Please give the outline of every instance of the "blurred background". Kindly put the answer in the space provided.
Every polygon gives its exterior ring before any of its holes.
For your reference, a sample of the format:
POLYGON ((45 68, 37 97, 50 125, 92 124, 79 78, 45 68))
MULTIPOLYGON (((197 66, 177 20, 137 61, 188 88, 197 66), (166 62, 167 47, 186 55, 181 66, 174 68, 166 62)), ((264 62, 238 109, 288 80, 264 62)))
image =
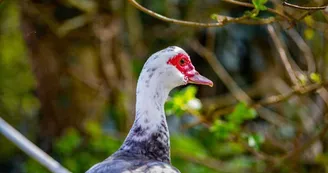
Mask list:
MULTIPOLYGON (((136 81, 144 63, 151 54, 166 47, 174 45, 181 47, 188 52, 197 70, 214 82, 214 87, 198 86, 180 87, 171 92, 171 96, 165 108, 171 136, 171 147, 172 163, 182 172, 188 173, 255 172, 309 173, 328 172, 328 127, 326 109, 328 102, 328 93, 326 89, 328 69, 328 15, 323 8, 314 10, 304 10, 283 6, 281 0, 264 0, 242 1, 246 4, 237 4, 230 0, 138 0, 141 5, 158 13, 176 19, 199 22, 221 22, 221 26, 208 28, 182 25, 162 21, 140 11, 127 0, 0 0, 0 116, 30 140, 72 172, 82 173, 94 164, 103 160, 118 149, 128 132, 134 119, 136 81), (240 20, 228 18, 223 16, 238 17, 244 16, 240 20)), ((0 173, 45 173, 49 171, 29 157, 3 136, 0 134, 0 173)), ((287 2, 304 6, 321 7, 328 3, 323 0, 294 0, 287 2)))

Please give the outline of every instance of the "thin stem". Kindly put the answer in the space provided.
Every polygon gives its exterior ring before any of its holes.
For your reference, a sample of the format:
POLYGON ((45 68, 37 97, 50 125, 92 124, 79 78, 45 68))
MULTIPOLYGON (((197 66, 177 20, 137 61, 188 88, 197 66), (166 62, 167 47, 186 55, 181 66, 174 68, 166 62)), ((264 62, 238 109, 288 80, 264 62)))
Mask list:
POLYGON ((293 157, 295 157, 301 155, 305 150, 313 145, 316 141, 325 136, 328 131, 328 124, 325 124, 323 128, 322 128, 320 132, 311 139, 309 140, 303 145, 293 150, 282 157, 280 161, 282 162, 293 157))
MULTIPOLYGON (((275 18, 270 17, 265 19, 254 20, 247 18, 239 17, 241 18, 234 18, 225 16, 223 17, 227 17, 222 22, 210 23, 205 23, 188 21, 175 19, 164 16, 148 9, 136 2, 136 0, 129 0, 130 3, 138 9, 142 11, 151 16, 163 21, 178 24, 187 26, 200 27, 220 27, 225 25, 229 23, 237 23, 255 25, 269 24, 275 21, 275 18)), ((272 9, 267 10, 278 15, 289 21, 293 21, 290 18, 272 9)), ((252 8, 255 6, 248 6, 252 8)), ((224 16, 219 16, 222 17, 224 16)))
POLYGON ((283 47, 282 43, 277 34, 273 26, 272 25, 268 25, 267 28, 272 39, 275 45, 278 50, 280 57, 292 83, 296 86, 300 85, 298 83, 298 82, 297 78, 288 59, 287 55, 283 47))
POLYGON ((309 7, 301 6, 293 4, 287 2, 283 2, 283 3, 282 5, 298 9, 303 10, 325 10, 323 9, 327 8, 327 6, 315 7, 309 7))
MULTIPOLYGON (((222 64, 218 61, 216 56, 209 50, 201 45, 199 42, 195 41, 191 41, 190 44, 191 48, 200 55, 206 59, 213 69, 218 76, 223 82, 238 101, 244 101, 248 103, 248 104, 252 104, 252 100, 237 84, 229 74, 224 68, 222 64)), ((273 112, 268 110, 269 109, 264 108, 259 105, 259 111, 263 112, 265 113, 260 113, 259 116, 269 122, 278 126, 285 124, 285 122, 279 118, 276 113, 273 112)))
MULTIPOLYGON (((319 89, 328 85, 328 82, 325 82, 321 84, 310 84, 306 86, 295 88, 289 92, 277 95, 267 97, 257 102, 255 102, 251 105, 250 106, 256 109, 260 108, 259 107, 271 105, 282 102, 286 100, 295 95, 301 95, 316 91, 319 89)), ((236 105, 231 105, 233 106, 226 107, 218 110, 213 113, 214 114, 218 116, 231 113, 233 110, 235 106, 236 105)))
POLYGON ((206 48, 201 45, 200 44, 200 43, 196 41, 192 41, 191 40, 190 45, 194 51, 195 50, 197 53, 205 58, 222 81, 227 87, 230 91, 236 98, 237 100, 242 101, 246 101, 247 103, 251 103, 252 101, 250 97, 241 89, 228 73, 224 68, 220 62, 219 62, 214 54, 206 48))
POLYGON ((312 73, 316 71, 316 65, 310 48, 303 39, 297 31, 293 28, 286 30, 286 32, 292 39, 299 48, 300 51, 303 52, 305 58, 307 62, 307 68, 308 74, 312 73))

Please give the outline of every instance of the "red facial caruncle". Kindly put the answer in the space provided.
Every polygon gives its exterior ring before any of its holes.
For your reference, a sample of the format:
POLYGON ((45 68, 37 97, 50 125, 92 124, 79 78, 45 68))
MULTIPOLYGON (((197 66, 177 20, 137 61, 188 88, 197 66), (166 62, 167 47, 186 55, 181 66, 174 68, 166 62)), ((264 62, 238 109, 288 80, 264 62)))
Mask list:
POLYGON ((175 56, 169 59, 167 63, 168 64, 170 64, 176 67, 184 76, 188 83, 192 83, 206 85, 213 86, 213 82, 205 77, 199 74, 195 69, 188 55, 181 53, 180 53, 175 56))

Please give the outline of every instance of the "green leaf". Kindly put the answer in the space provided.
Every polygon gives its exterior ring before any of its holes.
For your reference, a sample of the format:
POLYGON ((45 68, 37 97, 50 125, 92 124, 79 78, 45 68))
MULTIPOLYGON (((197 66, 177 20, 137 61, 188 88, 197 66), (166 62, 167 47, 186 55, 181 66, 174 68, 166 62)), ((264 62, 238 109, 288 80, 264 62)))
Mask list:
POLYGON ((315 22, 315 21, 311 15, 308 15, 310 16, 306 16, 304 19, 304 22, 308 25, 313 26, 315 22))
POLYGON ((307 40, 313 40, 313 39, 315 35, 315 31, 313 29, 309 28, 308 28, 304 30, 304 35, 307 40))
POLYGON ((217 20, 217 14, 211 14, 210 18, 211 16, 211 19, 216 20, 217 20))
POLYGON ((313 82, 317 83, 321 83, 322 82, 320 74, 316 73, 312 73, 310 74, 310 78, 313 82))
POLYGON ((246 120, 254 119, 255 118, 257 114, 255 110, 253 108, 249 108, 246 104, 242 102, 237 105, 232 113, 227 116, 227 120, 226 122, 221 120, 216 120, 210 128, 210 131, 214 133, 217 139, 222 140, 223 140, 227 139, 230 135, 234 133, 238 133, 240 130, 240 124, 241 124, 246 120))
POLYGON ((239 131, 239 127, 235 124, 231 122, 225 122, 220 120, 216 120, 210 128, 210 131, 214 133, 215 137, 219 140, 224 140, 228 139, 230 135, 234 132, 235 132, 239 131))
POLYGON ((194 86, 189 86, 184 89, 176 92, 172 96, 165 105, 165 110, 167 115, 173 115, 171 114, 179 115, 177 116, 183 115, 184 112, 189 109, 197 111, 201 109, 202 105, 199 99, 196 98, 197 88, 194 86))
POLYGON ((252 2, 256 9, 263 11, 268 9, 267 8, 264 4, 268 1, 266 0, 252 0, 252 2))
POLYGON ((246 120, 248 120, 256 118, 257 113, 256 112, 253 108, 249 108, 246 104, 247 103, 242 102, 237 105, 232 113, 227 116, 228 121, 238 124, 240 124, 242 123, 246 120))

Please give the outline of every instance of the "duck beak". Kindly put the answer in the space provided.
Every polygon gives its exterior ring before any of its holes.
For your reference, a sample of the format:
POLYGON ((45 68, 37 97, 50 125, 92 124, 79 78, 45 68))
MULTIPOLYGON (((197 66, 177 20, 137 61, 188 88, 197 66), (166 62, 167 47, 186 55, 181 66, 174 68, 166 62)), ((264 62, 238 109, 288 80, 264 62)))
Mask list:
POLYGON ((201 75, 196 71, 195 71, 194 75, 193 75, 189 77, 188 78, 188 83, 198 84, 203 85, 207 85, 211 87, 213 86, 213 82, 207 78, 201 75))

